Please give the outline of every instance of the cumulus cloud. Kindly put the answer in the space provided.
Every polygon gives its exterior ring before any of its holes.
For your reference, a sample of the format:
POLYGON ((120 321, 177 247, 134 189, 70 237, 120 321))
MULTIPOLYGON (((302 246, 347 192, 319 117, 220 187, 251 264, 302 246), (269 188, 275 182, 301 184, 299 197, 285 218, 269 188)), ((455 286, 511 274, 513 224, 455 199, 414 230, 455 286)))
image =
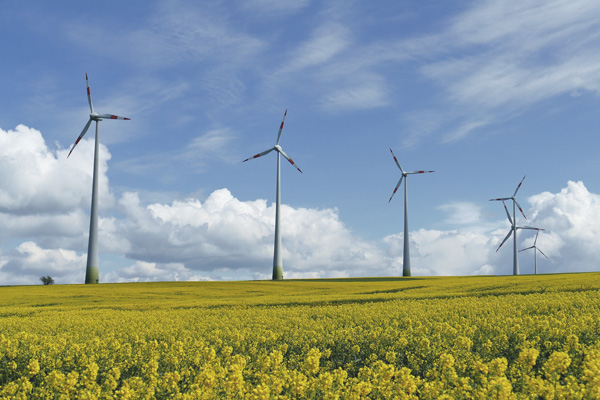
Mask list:
MULTIPOLYGON (((272 260, 274 205, 268 205, 265 200, 239 201, 225 188, 214 192, 203 202, 191 199, 165 204, 141 205, 138 194, 126 193, 120 201, 129 220, 118 222, 123 230, 121 235, 131 246, 127 254, 130 258, 165 264, 174 262, 184 265, 188 274, 178 272, 180 277, 191 275, 219 279, 242 276, 252 279, 269 279, 272 260)), ((282 215, 285 275, 289 278, 364 276, 395 276, 401 272, 403 249, 402 233, 390 235, 375 243, 363 240, 348 229, 340 219, 337 210, 294 208, 283 204, 282 215)), ((414 275, 510 274, 512 270, 512 248, 506 246, 496 253, 497 247, 508 231, 507 220, 489 221, 484 218, 476 205, 469 203, 453 203, 440 207, 449 213, 446 223, 455 223, 457 229, 443 230, 420 229, 410 233, 411 263, 414 275), (467 209, 478 217, 464 218, 467 209)), ((546 192, 529 198, 530 224, 544 228, 536 244, 551 258, 540 265, 540 272, 572 272, 596 270, 600 242, 598 229, 600 217, 600 196, 589 192, 581 182, 568 182, 567 187, 555 194, 546 192)), ((527 231, 519 231, 519 249, 530 246, 535 235, 527 231)), ((532 273, 531 260, 521 252, 521 272, 532 273)))
POLYGON ((79 283, 83 282, 85 270, 81 266, 85 266, 86 260, 86 256, 77 254, 75 251, 62 249, 43 249, 33 242, 28 241, 20 244, 10 253, 5 256, 4 263, 0 260, 0 281, 3 284, 18 284, 39 282, 41 276, 49 275, 53 277, 56 283, 79 283))
MULTIPOLYGON (((413 275, 456 275, 489 274, 499 272, 490 264, 494 258, 495 246, 494 248, 495 237, 485 233, 454 230, 446 231, 421 229, 410 234, 411 258, 411 266, 413 275)), ((398 266, 402 266, 403 234, 397 234, 386 237, 384 241, 388 246, 388 254, 396 259, 398 266)))
POLYGON ((558 193, 544 192, 529 198, 533 210, 532 225, 547 229, 540 233, 537 244, 552 261, 546 272, 587 271, 592 271, 600 269, 600 214, 600 195, 589 192, 582 181, 577 182, 569 181, 566 186, 558 193))
POLYGON ((103 280, 107 282, 115 282, 119 283, 128 282, 170 281, 205 281, 210 279, 186 268, 183 264, 179 263, 160 264, 141 261, 138 261, 127 267, 112 271, 102 276, 103 280))
MULTIPOLYGON (((267 205, 266 200, 241 201, 233 196, 228 189, 213 191, 203 203, 197 199, 178 200, 170 204, 156 204, 142 205, 138 193, 125 193, 119 203, 128 218, 118 222, 116 228, 128 246, 126 253, 129 258, 152 262, 185 264, 186 268, 206 274, 216 271, 219 276, 235 275, 237 270, 246 272, 246 278, 269 277, 272 264, 275 205, 267 205)), ((374 264, 381 264, 382 260, 376 245, 367 243, 354 236, 339 219, 337 210, 293 208, 282 204, 282 228, 284 269, 286 277, 333 276, 347 275, 353 271, 366 271, 374 264)))
MULTIPOLYGON (((83 140, 67 161, 67 149, 49 150, 40 131, 19 124, 15 130, 4 131, 0 129, 0 196, 0 213, 30 215, 34 214, 45 215, 67 214, 86 203, 89 207, 93 164, 93 140, 83 140)), ((105 147, 101 145, 99 169, 99 191, 103 205, 110 206, 114 199, 110 193, 108 180, 106 176, 107 166, 110 155, 105 147)))
MULTIPOLYGON (((27 240, 35 238, 37 243, 48 248, 65 247, 79 250, 85 248, 86 239, 82 237, 81 232, 87 232, 89 217, 84 210, 90 208, 93 164, 93 140, 82 140, 69 159, 67 159, 68 150, 59 148, 53 149, 48 148, 40 132, 21 124, 13 130, 4 131, 0 129, 0 205, 0 238, 9 239, 21 238, 27 240)), ((105 146, 100 146, 99 179, 99 203, 102 211, 114 206, 114 198, 110 190, 108 179, 106 175, 110 154, 105 146)))
MULTIPOLYGON (((104 282, 172 280, 270 279, 272 265, 275 206, 262 199, 242 201, 225 188, 214 191, 204 199, 194 198, 175 199, 170 202, 150 202, 148 193, 124 192, 113 202, 106 173, 107 166, 105 160, 102 164, 103 187, 108 205, 99 221, 99 242, 102 259, 109 260, 110 269, 100 271, 104 282)), ((92 142, 84 141, 69 160, 65 161, 66 149, 49 150, 39 131, 20 125, 13 131, 0 131, 0 174, 3 184, 0 190, 0 239, 0 284, 38 283, 39 276, 49 274, 61 283, 77 283, 82 281, 85 268, 91 171, 92 142)), ((392 234, 378 241, 368 241, 351 231, 340 218, 338 210, 294 207, 283 204, 282 209, 282 228, 284 273, 286 278, 312 278, 366 276, 397 276, 401 272, 403 252, 402 234, 392 234)), ((410 233, 411 263, 414 275, 510 274, 512 270, 512 248, 504 246, 498 253, 496 249, 509 228, 504 218, 494 221, 485 216, 478 205, 466 202, 455 202, 438 207, 449 214, 444 223, 452 229, 420 229, 410 233)), ((597 270, 600 253, 600 195, 589 192, 583 182, 570 182, 558 193, 545 192, 529 197, 526 213, 531 216, 528 224, 546 229, 539 236, 537 244, 550 258, 539 262, 539 272, 572 272, 597 270)), ((519 249, 532 246, 534 236, 530 231, 519 231, 519 249)), ((521 252, 521 273, 533 272, 532 260, 521 252)), ((108 151, 103 147, 103 157, 109 158, 108 151)))

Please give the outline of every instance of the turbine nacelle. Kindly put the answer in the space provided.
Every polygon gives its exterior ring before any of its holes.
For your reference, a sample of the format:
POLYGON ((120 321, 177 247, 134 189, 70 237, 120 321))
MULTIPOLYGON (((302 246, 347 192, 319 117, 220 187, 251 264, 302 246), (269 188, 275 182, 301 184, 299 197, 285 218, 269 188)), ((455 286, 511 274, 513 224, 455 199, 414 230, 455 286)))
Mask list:
POLYGON ((273 151, 277 151, 280 154, 294 166, 298 171, 302 173, 301 169, 297 166, 290 156, 287 155, 279 144, 280 138, 281 140, 281 135, 285 120, 287 113, 287 108, 284 114, 284 116, 279 129, 276 145, 268 150, 257 154, 242 161, 245 162, 257 158, 261 157, 273 151))
POLYGON ((105 119, 110 119, 117 120, 115 119, 126 120, 130 120, 130 118, 109 114, 99 114, 96 112, 94 110, 91 97, 91 93, 87 73, 86 75, 87 95, 90 108, 90 112, 89 119, 79 136, 76 140, 69 153, 67 157, 68 158, 76 146, 86 133, 88 130, 92 121, 99 122, 105 119))
POLYGON ((425 170, 411 171, 405 171, 401 166, 393 152, 391 148, 390 147, 390 151, 398 168, 400 169, 402 175, 391 196, 388 202, 391 202, 391 200, 400 186, 403 180, 406 179, 408 175, 413 174, 431 173, 436 171, 425 170))

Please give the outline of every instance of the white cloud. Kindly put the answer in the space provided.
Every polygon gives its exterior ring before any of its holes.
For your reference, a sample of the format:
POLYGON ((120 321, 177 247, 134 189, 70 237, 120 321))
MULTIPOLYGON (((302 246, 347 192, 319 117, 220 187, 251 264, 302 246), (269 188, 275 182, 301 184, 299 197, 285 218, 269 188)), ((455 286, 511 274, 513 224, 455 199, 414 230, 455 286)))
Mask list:
MULTIPOLYGON (((261 199, 250 201, 238 200, 227 188, 213 191, 204 201, 194 197, 166 202, 147 203, 148 193, 124 192, 116 203, 110 201, 99 221, 101 258, 109 259, 115 268, 102 273, 102 281, 237 279, 270 279, 273 253, 274 206, 261 199)), ((14 131, 0 131, 0 175, 5 183, 0 192, 0 220, 3 243, 0 249, 0 283, 36 283, 42 274, 51 274, 59 282, 80 282, 84 271, 87 240, 92 143, 85 140, 68 161, 63 160, 67 150, 49 151, 39 132, 21 125, 14 131), (45 203, 36 198, 51 199, 45 203)), ((282 228, 284 271, 286 278, 365 276, 391 276, 400 274, 402 262, 402 234, 386 236, 379 242, 369 242, 354 234, 340 219, 337 209, 294 208, 284 204, 282 208, 282 228)), ((483 214, 479 205, 466 202, 455 202, 438 207, 449 214, 444 223, 455 228, 444 230, 421 229, 410 233, 413 275, 509 274, 512 269, 512 250, 506 246, 496 253, 496 248, 507 232, 507 220, 490 221, 483 214)), ((600 195, 589 192, 582 182, 570 182, 558 193, 544 192, 529 198, 530 225, 546 229, 540 234, 537 245, 551 258, 539 262, 540 272, 571 272, 597 270, 600 253, 600 195)), ((209 135, 196 146, 208 152, 217 149, 223 144, 209 135)), ((534 236, 531 232, 519 231, 519 249, 530 246, 534 236)), ((532 270, 530 257, 521 256, 521 271, 526 274, 532 270)), ((111 199, 109 183, 104 177, 105 198, 111 199)), ((103 147, 105 160, 110 156, 103 147)), ((101 174, 106 175, 106 161, 101 174)))
MULTIPOLYGON (((421 229, 410 234, 411 258, 412 275, 465 275, 498 273, 498 270, 489 264, 494 260, 494 237, 487 233, 451 230, 452 231, 429 230, 421 229)), ((387 237, 383 240, 388 246, 389 255, 397 260, 397 265, 402 266, 403 234, 395 234, 387 237)))
POLYGON ((168 182, 178 178, 172 173, 173 169, 178 168, 183 170, 192 168, 198 173, 204 172, 207 164, 216 159, 225 162, 233 163, 231 155, 227 153, 227 147, 235 137, 231 130, 227 128, 213 128, 193 138, 184 146, 171 151, 164 151, 131 157, 116 162, 116 169, 135 175, 146 176, 151 175, 164 182, 168 182))
MULTIPOLYGON (((100 229, 102 251, 129 258, 133 263, 101 274, 104 282, 172 280, 269 279, 272 267, 274 206, 263 200, 239 201, 226 188, 212 192, 204 202, 193 198, 174 201, 170 204, 155 203, 143 205, 137 193, 124 193, 118 203, 124 218, 102 218, 100 229)), ((284 273, 286 278, 308 278, 399 275, 402 267, 402 234, 389 235, 377 243, 370 243, 353 234, 340 220, 337 210, 294 208, 283 204, 282 213, 284 273)), ((600 242, 598 228, 600 220, 600 196, 589 192, 581 182, 569 182, 566 188, 555 194, 545 192, 529 198, 531 224, 547 229, 539 235, 538 245, 550 259, 538 259, 539 272, 572 272, 597 270, 600 242)), ((441 230, 421 229, 410 233, 412 275, 510 274, 512 270, 512 250, 509 246, 496 253, 496 248, 506 233, 506 221, 488 222, 481 216, 460 225, 461 229, 441 230)), ((46 249, 31 241, 21 243, 14 251, 4 252, 0 262, 0 277, 6 283, 36 283, 40 274, 51 274, 63 282, 79 282, 85 263, 85 254, 62 248, 46 249)), ((455 203, 442 208, 453 214, 447 221, 466 222, 457 218, 474 205, 455 203)), ((533 273, 531 255, 521 252, 521 273, 533 273)), ((519 249, 530 246, 535 235, 519 230, 519 249)))
POLYGON ((338 90, 334 90, 332 94, 324 96, 321 102, 321 106, 325 109, 331 111, 346 111, 354 109, 367 109, 380 107, 387 104, 387 92, 382 84, 373 81, 368 84, 363 84, 338 90))
POLYGON ((552 261, 548 272, 567 271, 590 271, 600 269, 600 225, 600 198, 598 194, 590 193, 582 182, 569 181, 566 188, 557 193, 544 192, 530 197, 529 201, 534 211, 531 224, 547 230, 539 235, 537 244, 552 261))
POLYGON ((85 266, 86 260, 86 255, 78 255, 75 251, 60 249, 45 249, 41 248, 34 242, 28 241, 20 244, 13 252, 6 255, 4 263, 0 262, 0 283, 9 284, 38 283, 40 277, 48 275, 52 276, 56 283, 81 283, 84 278, 84 270, 81 265, 85 266))
POLYGON ((338 55, 348 47, 350 43, 349 31, 343 25, 334 22, 334 23, 325 24, 318 27, 313 31, 309 39, 296 48, 289 52, 291 56, 287 62, 285 68, 279 73, 284 74, 311 67, 319 66, 331 61, 337 55, 338 55))
MULTIPOLYGON (((11 241, 16 239, 27 240, 35 239, 37 244, 49 248, 60 248, 85 249, 89 220, 88 211, 90 206, 93 163, 93 140, 82 140, 69 159, 67 159, 68 150, 64 149, 50 150, 46 145, 41 133, 35 129, 20 125, 14 130, 5 131, 0 129, 0 217, 0 238, 11 241)), ((113 207, 114 201, 106 174, 110 154, 105 146, 100 146, 99 179, 99 204, 101 213, 113 207)))
POLYGON ((141 23, 124 26, 117 26, 83 23, 76 21, 69 24, 64 29, 69 39, 83 47, 89 48, 89 42, 112 43, 112 46, 98 46, 95 51, 126 62, 133 62, 144 68, 163 68, 186 63, 193 63, 214 65, 217 60, 223 65, 241 65, 264 46, 261 40, 241 31, 231 22, 227 8, 219 9, 219 4, 204 3, 200 5, 194 2, 178 1, 160 2, 141 23))
MULTIPOLYGON (((67 159, 68 150, 49 150, 40 132, 20 124, 15 130, 4 131, 0 129, 0 196, 0 213, 53 215, 71 213, 76 208, 86 203, 90 205, 93 162, 93 140, 85 140, 80 143, 69 159, 67 159)), ((108 189, 108 180, 106 176, 107 165, 110 155, 105 146, 100 147, 99 177, 99 191, 102 206, 110 206, 114 200, 108 189)))
MULTIPOLYGON (((187 268, 205 273, 224 268, 231 270, 247 270, 252 274, 270 273, 273 253, 274 205, 267 206, 266 200, 259 200, 243 202, 237 199, 225 188, 212 193, 203 203, 196 199, 189 199, 168 204, 151 204, 143 207, 137 193, 125 193, 119 202, 129 219, 120 222, 118 229, 125 242, 129 243, 128 257, 146 261, 164 263, 173 262, 184 263, 187 268)), ((302 276, 316 273, 320 276, 337 276, 356 270, 366 271, 374 264, 382 264, 377 246, 363 242, 352 234, 339 220, 336 210, 295 209, 282 204, 282 230, 284 269, 286 276, 302 276)))
POLYGON ((126 282, 170 281, 203 281, 210 280, 210 278, 198 274, 188 269, 182 263, 175 263, 161 264, 138 261, 127 267, 112 271, 102 276, 102 280, 108 282, 115 282, 119 283, 126 282))
POLYGON ((398 47, 406 49, 415 56, 424 60, 420 70, 423 75, 438 84, 446 94, 441 103, 454 108, 455 112, 445 117, 444 128, 453 127, 450 133, 446 133, 445 140, 461 139, 476 130, 491 123, 500 122, 526 111, 532 106, 552 97, 582 91, 600 91, 600 56, 596 56, 600 35, 600 4, 592 0, 576 2, 565 0, 542 1, 491 0, 476 3, 470 8, 454 17, 447 28, 428 36, 406 40, 398 47), (429 46, 417 46, 426 42, 429 46))
POLYGON ((454 202, 437 207, 450 215, 446 218, 445 223, 450 224, 463 226, 466 225, 482 224, 482 215, 481 206, 470 202, 454 202))
POLYGON ((290 14, 296 13, 304 8, 309 4, 309 0, 286 1, 272 0, 246 0, 241 2, 241 8, 247 11, 258 13, 262 17, 266 16, 277 17, 286 16, 290 14))
POLYGON ((389 84, 383 74, 376 69, 389 58, 378 53, 381 49, 379 44, 360 44, 355 36, 353 24, 343 20, 343 15, 332 11, 320 15, 314 29, 310 31, 308 37, 286 51, 283 62, 273 73, 265 74, 266 89, 269 98, 280 91, 282 86, 298 81, 312 82, 312 84, 304 84, 299 88, 296 84, 293 90, 299 90, 309 97, 325 112, 342 112, 354 110, 378 108, 389 104, 388 89, 389 84))

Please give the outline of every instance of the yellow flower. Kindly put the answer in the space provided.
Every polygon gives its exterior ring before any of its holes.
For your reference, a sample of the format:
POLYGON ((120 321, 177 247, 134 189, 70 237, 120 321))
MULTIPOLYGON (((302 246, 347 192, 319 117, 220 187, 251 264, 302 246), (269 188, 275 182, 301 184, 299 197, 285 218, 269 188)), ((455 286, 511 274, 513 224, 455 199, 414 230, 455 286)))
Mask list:
POLYGON ((35 359, 32 360, 31 359, 26 369, 29 377, 32 377, 38 374, 40 370, 40 367, 38 361, 35 359))

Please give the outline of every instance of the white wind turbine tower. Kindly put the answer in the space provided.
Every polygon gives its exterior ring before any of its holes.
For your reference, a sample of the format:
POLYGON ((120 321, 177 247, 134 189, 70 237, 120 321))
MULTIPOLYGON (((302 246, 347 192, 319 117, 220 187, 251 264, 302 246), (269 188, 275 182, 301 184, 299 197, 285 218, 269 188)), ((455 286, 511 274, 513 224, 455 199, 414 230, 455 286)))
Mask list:
POLYGON ((422 171, 424 170, 405 172, 399 163, 391 148, 389 149, 392 155, 396 164, 401 171, 402 175, 391 196, 388 202, 389 203, 392 199, 394 195, 404 179, 405 180, 404 191, 404 236, 403 259, 403 276, 407 277, 411 277, 410 257, 409 246, 408 217, 407 198, 407 175, 414 174, 431 173, 435 171, 422 171))
POLYGON ((272 280, 283 280, 283 273, 281 249, 280 214, 281 193, 280 192, 280 154, 291 163, 298 171, 302 173, 301 169, 294 162, 283 150, 279 144, 287 112, 286 108, 279 130, 276 145, 270 149, 242 161, 245 162, 263 156, 275 150, 277 153, 277 167, 276 190, 276 205, 275 228, 274 250, 273 267, 273 271, 272 280))
POLYGON ((99 141, 99 122, 105 119, 111 119, 130 120, 130 118, 122 117, 110 114, 99 114, 94 111, 87 73, 86 74, 87 93, 90 110, 89 120, 72 147, 67 157, 68 158, 73 150, 87 132, 92 121, 96 121, 94 158, 92 194, 90 221, 89 239, 88 248, 85 283, 99 283, 99 262, 97 242, 98 224, 97 206, 98 200, 98 163, 99 141))
POLYGON ((524 218, 527 219, 521 207, 517 201, 515 197, 523 182, 526 176, 524 176, 518 185, 514 192, 513 196, 509 197, 502 198, 490 199, 490 201, 498 201, 513 200, 513 217, 511 221, 512 228, 511 233, 514 229, 513 245, 514 243, 513 268, 513 275, 519 275, 519 270, 517 248, 517 236, 515 226, 516 228, 516 207, 518 207, 524 218))
POLYGON ((530 249, 534 249, 534 273, 537 274, 537 252, 539 251, 544 257, 548 258, 543 252, 542 250, 538 248, 536 244, 538 238, 539 232, 540 231, 536 232, 536 236, 533 245, 524 249, 518 251, 521 252, 530 249))
POLYGON ((535 231, 539 231, 544 229, 527 226, 520 227, 516 225, 516 220, 512 219, 506 206, 503 199, 502 200, 506 213, 508 219, 511 224, 511 228, 509 232, 499 246, 496 251, 497 252, 504 243, 508 240, 510 236, 514 233, 513 237, 514 239, 514 262, 513 275, 519 275, 517 249, 516 244, 517 230, 520 229, 537 230, 535 231))

